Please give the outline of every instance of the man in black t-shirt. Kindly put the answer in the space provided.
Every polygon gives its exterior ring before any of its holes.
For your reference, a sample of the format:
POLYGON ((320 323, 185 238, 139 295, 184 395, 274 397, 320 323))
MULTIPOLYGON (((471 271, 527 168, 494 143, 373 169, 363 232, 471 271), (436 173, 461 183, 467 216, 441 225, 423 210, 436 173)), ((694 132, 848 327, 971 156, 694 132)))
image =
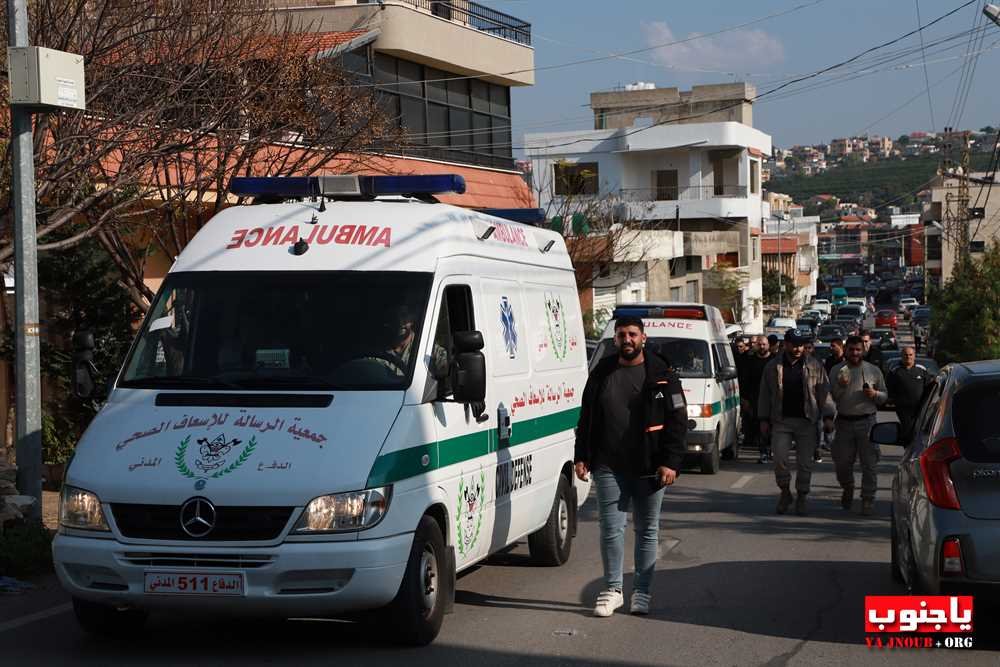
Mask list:
POLYGON ((575 473, 584 482, 593 474, 596 487, 605 589, 598 595, 593 614, 600 617, 611 616, 623 603, 624 538, 627 512, 632 505, 636 545, 633 590, 629 612, 640 615, 649 614, 652 580, 657 557, 659 516, 665 487, 674 483, 686 450, 687 408, 680 380, 662 357, 645 349, 646 338, 642 319, 635 317, 621 317, 615 323, 615 343, 619 354, 602 359, 591 373, 583 393, 580 417, 576 432, 575 473))

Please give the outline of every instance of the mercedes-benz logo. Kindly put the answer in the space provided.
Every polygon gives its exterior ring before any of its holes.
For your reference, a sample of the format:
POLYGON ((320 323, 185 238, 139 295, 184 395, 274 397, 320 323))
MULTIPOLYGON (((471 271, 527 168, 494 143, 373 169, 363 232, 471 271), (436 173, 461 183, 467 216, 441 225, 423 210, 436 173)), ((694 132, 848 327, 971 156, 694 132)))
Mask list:
POLYGON ((208 499, 200 497, 194 497, 185 502, 180 508, 180 522, 182 530, 191 537, 200 538, 209 534, 215 526, 216 518, 216 510, 214 506, 208 499))

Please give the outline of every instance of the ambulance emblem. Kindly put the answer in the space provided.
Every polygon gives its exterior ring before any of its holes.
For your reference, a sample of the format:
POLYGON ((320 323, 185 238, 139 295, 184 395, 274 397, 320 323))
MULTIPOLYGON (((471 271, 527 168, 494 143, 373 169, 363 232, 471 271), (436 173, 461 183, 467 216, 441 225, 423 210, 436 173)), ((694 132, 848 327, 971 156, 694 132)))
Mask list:
POLYGON ((568 337, 565 319, 565 311, 560 297, 546 292, 545 297, 545 311, 549 337, 553 352, 557 360, 562 361, 567 357, 568 337))
POLYGON ((486 484, 485 473, 481 471, 478 477, 474 476, 470 479, 460 478, 458 490, 458 506, 456 514, 457 550, 460 556, 466 556, 472 553, 478 540, 483 520, 483 510, 486 500, 486 484))
POLYGON ((515 359, 517 355, 518 337, 513 308, 507 296, 502 296, 500 303, 500 319, 506 351, 510 359, 515 359))

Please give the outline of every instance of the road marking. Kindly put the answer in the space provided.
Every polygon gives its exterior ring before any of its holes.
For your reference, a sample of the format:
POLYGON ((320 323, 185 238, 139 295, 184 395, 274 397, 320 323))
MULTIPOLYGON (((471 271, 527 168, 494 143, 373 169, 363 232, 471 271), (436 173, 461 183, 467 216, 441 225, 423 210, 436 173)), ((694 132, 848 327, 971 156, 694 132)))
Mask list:
POLYGON ((63 614, 72 610, 72 603, 66 603, 52 608, 28 615, 9 621, 0 624, 0 634, 37 621, 63 614))
POLYGON ((757 476, 753 474, 743 475, 735 482, 729 487, 732 489, 737 489, 745 487, 750 481, 757 476))

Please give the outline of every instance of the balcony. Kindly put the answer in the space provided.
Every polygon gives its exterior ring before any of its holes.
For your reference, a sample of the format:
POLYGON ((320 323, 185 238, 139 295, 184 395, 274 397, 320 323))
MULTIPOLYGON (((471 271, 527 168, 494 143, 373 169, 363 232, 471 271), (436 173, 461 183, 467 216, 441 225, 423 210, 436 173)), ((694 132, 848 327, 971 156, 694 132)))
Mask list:
MULTIPOLYGON (((618 194, 627 210, 628 217, 637 220, 654 220, 673 219, 679 214, 682 219, 703 218, 749 218, 751 201, 748 197, 748 190, 746 185, 709 185, 648 188, 627 188, 619 190, 618 194)), ((759 200, 752 200, 757 207, 759 216, 759 200)))
POLYGON ((427 11, 436 16, 463 24, 494 36, 527 46, 531 46, 531 24, 525 21, 469 0, 394 0, 427 11))

